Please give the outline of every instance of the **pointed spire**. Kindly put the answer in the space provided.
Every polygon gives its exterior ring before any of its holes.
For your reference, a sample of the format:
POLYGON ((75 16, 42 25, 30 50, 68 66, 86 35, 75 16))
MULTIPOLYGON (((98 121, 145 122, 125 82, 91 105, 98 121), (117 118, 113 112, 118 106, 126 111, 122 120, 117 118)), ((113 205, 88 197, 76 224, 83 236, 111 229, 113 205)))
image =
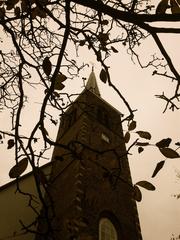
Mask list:
POLYGON ((101 96, 100 93, 97 83, 96 78, 94 71, 94 67, 92 67, 92 71, 90 75, 85 88, 90 91, 94 93, 96 95, 100 97, 101 96))

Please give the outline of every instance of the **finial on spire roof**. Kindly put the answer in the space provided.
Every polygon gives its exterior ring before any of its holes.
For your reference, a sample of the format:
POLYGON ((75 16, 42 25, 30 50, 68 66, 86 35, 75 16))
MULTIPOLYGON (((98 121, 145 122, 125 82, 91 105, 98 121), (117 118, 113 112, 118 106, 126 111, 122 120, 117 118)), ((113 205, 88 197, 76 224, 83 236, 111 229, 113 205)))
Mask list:
POLYGON ((94 72, 94 62, 90 61, 90 63, 92 66, 92 72, 94 72))
POLYGON ((94 71, 94 66, 92 66, 92 72, 91 72, 86 85, 85 88, 90 91, 94 93, 95 95, 100 96, 100 92, 97 84, 96 77, 94 71))

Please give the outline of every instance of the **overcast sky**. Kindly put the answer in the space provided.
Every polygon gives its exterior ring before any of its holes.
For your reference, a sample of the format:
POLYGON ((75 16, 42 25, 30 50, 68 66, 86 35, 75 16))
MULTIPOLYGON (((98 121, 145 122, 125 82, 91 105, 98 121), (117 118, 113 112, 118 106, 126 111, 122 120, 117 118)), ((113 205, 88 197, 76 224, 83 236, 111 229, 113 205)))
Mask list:
MULTIPOLYGON (((138 205, 143 238, 145 240, 170 240, 172 234, 176 235, 180 234, 180 199, 178 200, 172 195, 180 193, 180 179, 177 178, 177 171, 180 171, 180 159, 168 160, 158 176, 152 179, 151 176, 158 161, 165 160, 161 153, 153 147, 148 147, 143 153, 138 154, 136 149, 132 150, 133 155, 129 157, 130 165, 134 183, 141 180, 147 180, 153 183, 156 187, 156 191, 152 192, 143 190, 143 200, 138 205)), ((152 69, 142 69, 131 61, 130 57, 126 52, 126 50, 120 47, 118 53, 114 54, 109 61, 111 76, 113 82, 126 97, 133 109, 138 109, 134 118, 138 121, 137 130, 142 130, 149 131, 152 135, 152 144, 164 138, 171 137, 174 143, 180 141, 180 130, 179 125, 180 119, 180 115, 179 111, 173 112, 169 111, 162 113, 164 105, 162 100, 156 99, 154 95, 164 92, 170 93, 172 89, 172 84, 169 80, 156 76, 152 76, 152 69)), ((94 62, 95 72, 102 97, 122 113, 126 112, 126 109, 117 95, 105 84, 99 80, 100 67, 89 53, 83 49, 79 57, 90 64, 94 62)), ((5 145, 1 143, 0 178, 0 185, 9 181, 8 174, 9 170, 14 163, 13 150, 7 151, 5 145)), ((179 65, 179 55, 180 49, 179 44, 179 40, 173 36, 167 38, 163 36, 163 41, 167 46, 175 63, 179 65)), ((76 93, 82 91, 82 77, 88 77, 91 71, 91 67, 85 69, 83 73, 79 76, 80 81, 74 80, 67 80, 65 90, 76 93)), ((140 48, 140 52, 145 59, 156 51, 154 44, 149 40, 140 48)), ((1 129, 7 129, 10 121, 6 114, 0 114, 1 129)), ((36 108, 38 100, 35 90, 31 92, 34 104, 34 114, 37 114, 36 108)), ((33 118, 33 112, 27 111, 23 117, 27 122, 33 118)), ((52 135, 56 135, 57 128, 52 125, 52 135)), ((124 131, 126 130, 126 126, 124 126, 124 131)))

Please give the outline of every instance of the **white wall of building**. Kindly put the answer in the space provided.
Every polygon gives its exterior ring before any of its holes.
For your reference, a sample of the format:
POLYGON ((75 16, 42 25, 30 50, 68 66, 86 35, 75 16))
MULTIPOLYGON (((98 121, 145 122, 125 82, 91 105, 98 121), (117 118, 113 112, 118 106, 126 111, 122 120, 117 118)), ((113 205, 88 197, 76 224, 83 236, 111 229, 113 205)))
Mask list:
MULTIPOLYGON (((29 197, 17 191, 17 185, 16 180, 5 185, 0 188, 0 204, 1 208, 0 213, 0 240, 4 239, 23 240, 34 240, 34 233, 27 233, 27 231, 23 230, 23 226, 21 225, 20 221, 22 221, 24 225, 28 226, 30 224, 35 220, 37 215, 35 213, 29 205, 29 197)), ((23 176, 19 182, 19 186, 20 190, 26 193, 31 193, 37 202, 33 202, 33 206, 40 212, 41 206, 40 202, 38 199, 34 179, 32 174, 28 174, 25 176, 23 176)), ((43 168, 46 173, 50 172, 50 165, 43 168)))

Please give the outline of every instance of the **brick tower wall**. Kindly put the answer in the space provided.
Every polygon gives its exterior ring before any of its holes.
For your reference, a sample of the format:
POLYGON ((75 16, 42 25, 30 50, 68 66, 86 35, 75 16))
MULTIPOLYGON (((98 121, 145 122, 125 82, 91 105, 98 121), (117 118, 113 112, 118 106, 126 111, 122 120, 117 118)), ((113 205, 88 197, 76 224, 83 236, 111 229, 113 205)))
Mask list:
POLYGON ((99 221, 101 217, 106 217, 110 218, 116 228, 118 235, 118 240, 124 239, 127 240, 141 240, 141 236, 138 217, 136 204, 132 197, 132 183, 128 160, 126 155, 126 151, 121 122, 121 114, 107 103, 89 91, 85 91, 67 111, 63 117, 57 138, 57 142, 63 147, 55 147, 52 160, 53 164, 50 189, 50 193, 54 202, 55 216, 52 223, 56 233, 55 239, 60 240, 73 239, 92 240, 98 240, 98 231, 99 221), (63 145, 69 147, 64 150, 63 145))

